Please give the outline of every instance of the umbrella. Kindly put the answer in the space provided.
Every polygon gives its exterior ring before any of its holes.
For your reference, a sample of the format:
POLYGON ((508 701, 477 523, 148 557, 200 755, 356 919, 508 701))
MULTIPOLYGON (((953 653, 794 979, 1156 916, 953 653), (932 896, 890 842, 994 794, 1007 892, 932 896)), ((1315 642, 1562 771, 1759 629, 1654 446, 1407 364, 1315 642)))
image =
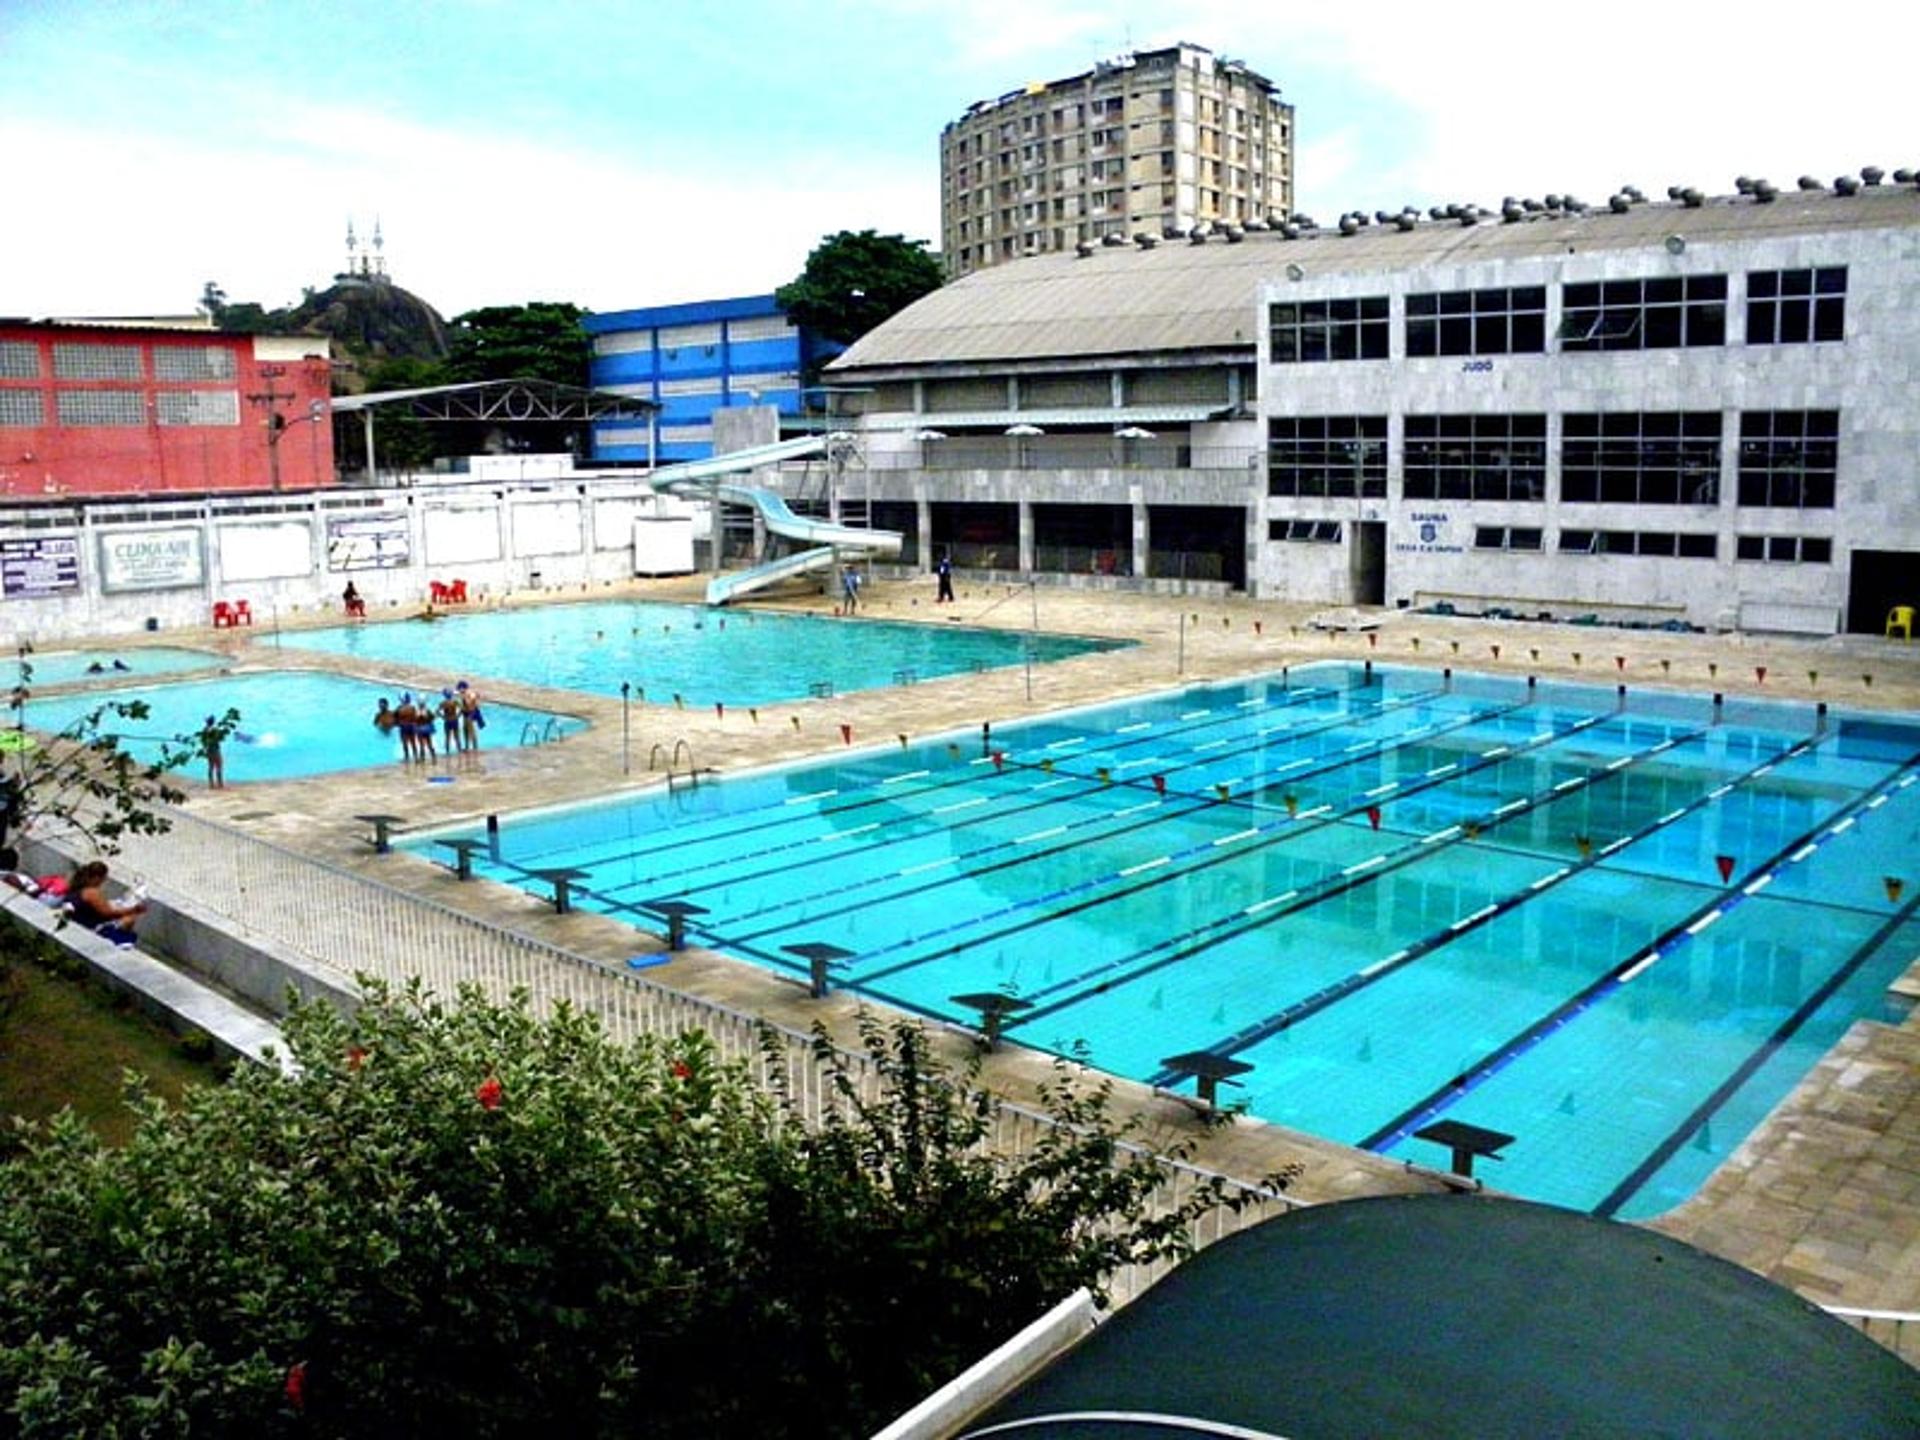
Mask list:
POLYGON ((943 440, 947 438, 946 433, 929 427, 916 432, 913 437, 918 442, 930 442, 943 440))
POLYGON ((1024 423, 1019 423, 1007 428, 1004 433, 1009 436, 1020 437, 1027 437, 1043 435, 1045 431, 1040 427, 1024 423))
POLYGON ((1118 429, 1114 433, 1117 438, 1132 440, 1155 438, 1154 432, 1136 425, 1129 425, 1118 429))

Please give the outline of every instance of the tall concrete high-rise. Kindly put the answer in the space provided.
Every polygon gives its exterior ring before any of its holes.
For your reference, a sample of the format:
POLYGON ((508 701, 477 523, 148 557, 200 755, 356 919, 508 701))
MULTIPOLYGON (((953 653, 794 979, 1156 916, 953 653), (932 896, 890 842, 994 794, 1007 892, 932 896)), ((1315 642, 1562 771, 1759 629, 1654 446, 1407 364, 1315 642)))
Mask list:
POLYGON ((957 276, 1023 255, 1069 249, 1084 240, 1212 223, 1235 224, 1287 213, 1293 206, 1293 107, 1282 100, 1275 84, 1238 61, 1217 57, 1204 47, 1183 43, 1163 49, 1129 52, 1072 78, 1034 84, 972 106, 942 134, 942 244, 951 273, 957 276))

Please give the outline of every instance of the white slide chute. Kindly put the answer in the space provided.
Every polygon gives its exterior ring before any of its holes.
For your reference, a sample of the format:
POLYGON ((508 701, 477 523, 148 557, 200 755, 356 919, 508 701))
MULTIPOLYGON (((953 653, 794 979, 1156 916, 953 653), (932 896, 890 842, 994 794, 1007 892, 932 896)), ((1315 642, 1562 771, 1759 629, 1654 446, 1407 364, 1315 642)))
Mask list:
POLYGON ((830 568, 841 553, 891 557, 900 554, 903 538, 897 532, 855 527, 795 514, 782 496, 766 488, 729 482, 725 478, 765 466, 826 453, 831 437, 804 437, 659 469, 644 477, 654 489, 683 498, 706 498, 717 494, 720 500, 753 508, 771 534, 811 547, 738 572, 714 577, 707 586, 706 602, 720 606, 747 593, 795 576, 830 568))

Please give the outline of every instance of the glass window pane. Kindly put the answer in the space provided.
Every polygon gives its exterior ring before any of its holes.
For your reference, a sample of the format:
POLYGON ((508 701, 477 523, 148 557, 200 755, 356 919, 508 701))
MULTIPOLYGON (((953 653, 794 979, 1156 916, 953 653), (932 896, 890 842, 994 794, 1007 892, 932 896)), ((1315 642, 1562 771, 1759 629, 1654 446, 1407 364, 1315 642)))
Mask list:
POLYGON ((1809 538, 1802 539, 1800 547, 1800 558, 1802 563, 1815 563, 1824 564, 1832 562, 1832 540, 1825 538, 1809 538))
POLYGON ((1765 545, 1765 536, 1737 536, 1736 551, 1736 558, 1745 561, 1755 561, 1764 559, 1765 545))

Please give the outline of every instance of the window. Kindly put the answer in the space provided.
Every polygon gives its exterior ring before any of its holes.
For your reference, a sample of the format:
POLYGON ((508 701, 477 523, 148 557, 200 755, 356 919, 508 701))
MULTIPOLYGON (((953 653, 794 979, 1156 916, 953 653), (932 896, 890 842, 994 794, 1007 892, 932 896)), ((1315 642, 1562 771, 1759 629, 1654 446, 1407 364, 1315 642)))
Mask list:
POLYGON ((1543 532, 1540 528, 1526 527, 1483 527, 1475 528, 1475 549, 1537 552, 1543 550, 1543 532))
POLYGON ((1725 339, 1727 278, 1722 274, 1565 284, 1563 288, 1563 318, 1559 333, 1564 351, 1638 350, 1721 345, 1725 339))
POLYGON ((1747 340, 1748 344, 1776 344, 1837 341, 1843 340, 1846 281, 1846 267, 1748 272, 1747 340))
POLYGON ((176 346, 156 346, 153 353, 155 379, 165 381, 200 381, 233 379, 235 372, 233 351, 217 346, 180 347, 176 346))
POLYGON ((1721 415, 1717 412, 1575 413, 1563 417, 1561 500, 1576 503, 1715 505, 1719 498, 1721 415))
POLYGON ((164 426, 229 426, 239 424, 238 392, 230 390, 160 391, 156 396, 156 409, 159 423, 164 426))
POLYGON ((1280 541, 1322 543, 1340 543, 1342 527, 1340 522, 1303 520, 1277 520, 1269 522, 1269 540, 1280 541))
POLYGON ((26 426, 37 427, 44 424, 44 406, 41 391, 34 389, 0 389, 0 426, 26 426))
POLYGON ((1387 418, 1383 416, 1277 417, 1269 421, 1269 494, 1277 496, 1384 498, 1386 491, 1387 453, 1387 418))
POLYGON ((1558 548, 1561 554, 1594 554, 1713 559, 1717 556, 1717 537, 1712 534, 1689 533, 1575 530, 1561 530, 1558 539, 1558 548))
POLYGON ((1763 536, 1739 536, 1736 543, 1736 558, 1741 561, 1761 561, 1777 563, 1829 564, 1832 558, 1832 540, 1823 537, 1763 536))
POLYGON ((1761 411, 1741 413, 1738 467, 1738 502, 1742 507, 1803 508, 1833 509, 1836 495, 1838 433, 1838 411, 1761 411))
POLYGON ((1388 298, 1383 296, 1274 304, 1270 309, 1271 358, 1275 364, 1386 358, 1388 354, 1388 298))
POLYGON ((1405 420, 1404 496, 1410 499, 1467 499, 1505 501, 1541 501, 1545 499, 1546 453, 1546 416, 1545 415, 1473 415, 1407 416, 1405 420))
POLYGON ((57 411, 59 423, 65 426, 138 426, 144 424, 146 417, 143 393, 133 390, 60 390, 57 394, 57 411))
POLYGON ((56 343, 54 347, 55 374, 58 378, 80 380, 137 380, 142 378, 140 351, 138 345, 125 345, 78 343, 56 343))
POLYGON ((1406 352, 1409 357, 1497 355, 1544 352, 1546 295, 1544 286, 1410 294, 1406 301, 1406 352))
POLYGON ((40 375, 39 347, 31 342, 13 341, 0 341, 0 379, 37 379, 40 375))

